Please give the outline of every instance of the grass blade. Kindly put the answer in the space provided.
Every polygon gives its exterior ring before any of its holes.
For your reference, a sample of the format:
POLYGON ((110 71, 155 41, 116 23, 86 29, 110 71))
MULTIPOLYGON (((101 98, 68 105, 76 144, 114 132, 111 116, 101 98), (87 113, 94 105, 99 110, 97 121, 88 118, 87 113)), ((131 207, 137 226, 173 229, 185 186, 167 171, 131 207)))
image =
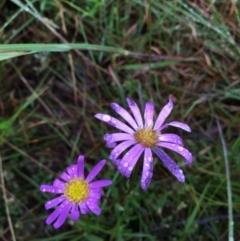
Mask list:
POLYGON ((222 130, 220 124, 218 120, 216 120, 217 122, 218 129, 219 131, 222 144, 224 157, 225 163, 226 172, 227 186, 228 203, 228 207, 229 225, 229 233, 228 240, 230 241, 234 241, 234 223, 233 218, 232 201, 232 196, 231 185, 230 174, 228 158, 227 150, 225 141, 223 135, 222 130))

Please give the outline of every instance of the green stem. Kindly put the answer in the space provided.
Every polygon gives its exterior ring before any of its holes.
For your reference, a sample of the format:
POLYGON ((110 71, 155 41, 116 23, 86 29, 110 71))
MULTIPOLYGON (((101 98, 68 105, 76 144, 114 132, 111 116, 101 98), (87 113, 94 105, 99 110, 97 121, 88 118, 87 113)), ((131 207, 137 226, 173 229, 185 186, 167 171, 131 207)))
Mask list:
POLYGON ((140 167, 140 165, 139 161, 138 161, 133 171, 132 177, 131 177, 130 181, 130 185, 127 191, 123 197, 121 198, 119 202, 122 203, 124 200, 131 192, 135 186, 137 177, 137 174, 140 167))

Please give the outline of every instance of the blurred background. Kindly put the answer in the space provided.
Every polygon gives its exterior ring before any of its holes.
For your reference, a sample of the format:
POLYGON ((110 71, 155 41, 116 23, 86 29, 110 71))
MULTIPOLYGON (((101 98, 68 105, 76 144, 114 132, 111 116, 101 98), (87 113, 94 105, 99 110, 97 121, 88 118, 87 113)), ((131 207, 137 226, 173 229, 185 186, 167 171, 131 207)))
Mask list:
POLYGON ((103 241, 108 240, 162 240, 167 241, 192 240, 196 241, 219 240, 223 241, 228 239, 228 204, 226 172, 223 151, 227 152, 230 172, 233 216, 235 223, 234 240, 240 240, 240 165, 239 161, 240 151, 240 9, 239 1, 197 0, 130 1, 92 0, 81 1, 75 0, 0 0, 0 44, 24 43, 28 45, 5 49, 1 44, 0 53, 0 143, 1 165, 0 228, 0 240, 35 240, 77 240, 103 241), (183 169, 186 176, 186 182, 182 184, 178 182, 156 157, 151 187, 145 193, 140 187, 141 166, 132 192, 128 193, 130 181, 121 176, 108 158, 110 150, 105 147, 103 137, 104 133, 114 133, 115 129, 96 120, 93 115, 99 112, 115 115, 109 105, 114 101, 127 108, 125 97, 132 97, 143 111, 145 101, 151 101, 155 104, 156 116, 167 102, 169 94, 174 101, 175 107, 168 120, 176 120, 186 122, 192 129, 191 134, 172 127, 169 131, 178 134, 183 138, 185 146, 192 152, 194 159, 192 166, 185 167, 182 157, 172 152, 170 154, 183 169), (92 214, 83 216, 76 224, 69 220, 58 230, 44 224, 49 212, 44 209, 44 203, 55 195, 40 193, 39 186, 43 183, 49 184, 70 164, 76 162, 78 154, 84 154, 86 158, 86 167, 88 172, 96 162, 104 158, 108 160, 107 165, 98 177, 113 179, 114 184, 104 192, 101 202, 102 214, 98 217, 92 214), (85 47, 74 46, 69 49, 67 43, 84 43, 85 47), (46 49, 41 43, 56 43, 46 49), (222 139, 219 133, 220 128, 223 133, 222 139))

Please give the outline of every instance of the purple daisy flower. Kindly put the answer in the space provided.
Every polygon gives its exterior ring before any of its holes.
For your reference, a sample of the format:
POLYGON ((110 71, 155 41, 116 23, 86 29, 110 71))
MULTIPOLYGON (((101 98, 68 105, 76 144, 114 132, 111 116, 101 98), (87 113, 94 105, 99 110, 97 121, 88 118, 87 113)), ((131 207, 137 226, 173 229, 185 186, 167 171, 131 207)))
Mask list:
POLYGON ((95 167, 91 171, 85 179, 84 177, 84 156, 80 155, 77 164, 69 166, 67 169, 67 172, 63 172, 60 177, 63 180, 57 179, 54 180, 53 185, 46 185, 44 184, 40 186, 40 191, 52 193, 61 195, 47 202, 45 205, 46 210, 47 210, 57 205, 60 205, 50 215, 45 222, 49 225, 56 220, 53 226, 57 229, 64 223, 69 213, 71 220, 75 221, 79 221, 80 214, 86 214, 90 212, 100 216, 101 210, 98 206, 98 203, 101 197, 102 188, 108 186, 112 184, 112 180, 100 180, 92 182, 96 175, 101 171, 103 167, 106 163, 106 160, 103 160, 97 163, 95 167))
POLYGON ((186 160, 185 164, 190 164, 192 161, 192 155, 185 147, 184 149, 182 140, 178 135, 169 133, 164 135, 162 132, 166 127, 171 126, 177 127, 189 132, 191 132, 190 128, 187 124, 175 121, 169 123, 163 124, 173 108, 173 103, 170 97, 169 102, 165 105, 159 114, 155 122, 153 122, 154 110, 154 104, 150 102, 145 103, 144 122, 137 104, 132 99, 128 98, 126 100, 133 116, 130 115, 127 110, 116 103, 111 104, 112 109, 118 113, 130 125, 127 125, 113 117, 109 115, 100 113, 96 114, 95 117, 102 121, 123 131, 122 133, 106 134, 104 138, 106 142, 106 146, 113 149, 111 152, 109 157, 118 168, 122 175, 129 178, 135 165, 143 152, 144 152, 143 168, 141 182, 142 189, 145 190, 149 187, 153 173, 153 161, 152 150, 158 156, 173 175, 181 182, 185 182, 185 177, 181 169, 167 153, 163 151, 161 147, 172 150, 183 156, 186 160), (122 158, 118 157, 129 148, 130 146, 132 148, 124 154, 122 158), (122 142, 119 144, 116 142, 122 142))

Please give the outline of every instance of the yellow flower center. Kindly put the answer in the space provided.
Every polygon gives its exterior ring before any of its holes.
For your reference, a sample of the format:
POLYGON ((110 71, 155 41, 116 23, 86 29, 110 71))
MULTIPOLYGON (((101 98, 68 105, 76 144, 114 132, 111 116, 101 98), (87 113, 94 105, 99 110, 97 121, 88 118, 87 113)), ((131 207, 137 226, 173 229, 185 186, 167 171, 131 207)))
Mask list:
POLYGON ((78 178, 74 178, 65 185, 64 196, 65 194, 66 198, 72 202, 77 204, 82 202, 87 199, 90 193, 89 185, 88 184, 85 180, 78 178))
POLYGON ((158 134, 157 132, 153 130, 148 127, 149 128, 144 128, 137 131, 136 132, 134 135, 135 140, 139 143, 143 145, 141 146, 147 147, 151 147, 149 148, 155 147, 158 141, 158 134))

